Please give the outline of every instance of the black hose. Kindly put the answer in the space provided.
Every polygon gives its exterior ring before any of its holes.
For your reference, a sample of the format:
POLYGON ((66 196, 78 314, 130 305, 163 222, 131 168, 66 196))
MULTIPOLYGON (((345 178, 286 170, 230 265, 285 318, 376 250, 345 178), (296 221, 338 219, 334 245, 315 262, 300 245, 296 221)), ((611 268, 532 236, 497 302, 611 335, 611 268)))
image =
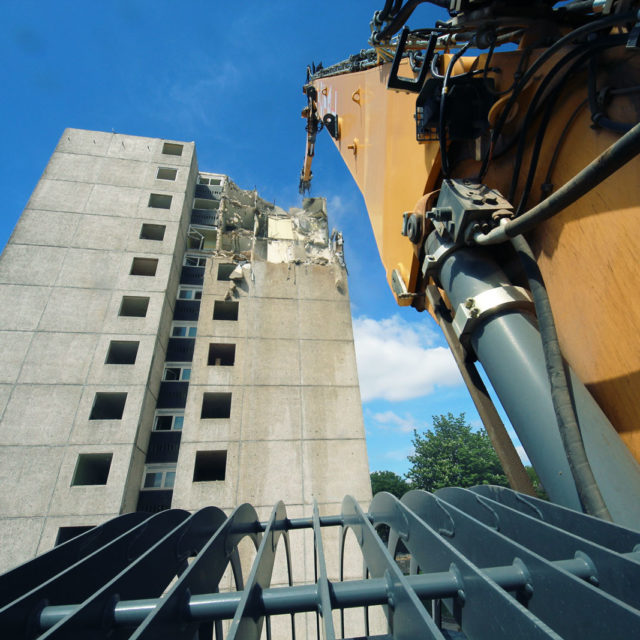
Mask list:
POLYGON ((446 97, 449 90, 448 84, 455 64, 471 45, 473 41, 469 41, 451 57, 444 76, 441 93, 439 116, 439 142, 441 158, 442 175, 446 179, 449 177, 450 169, 448 161, 447 148, 447 138, 445 118, 446 97))
POLYGON ((522 235, 518 235, 510 240, 520 259, 529 284, 537 316, 551 392, 552 401, 562 441, 579 497, 587 514, 611 521, 611 517, 597 484, 587 457, 570 391, 568 377, 562 356, 548 295, 539 269, 530 247, 522 235))
MULTIPOLYGON (((512 108, 516 101, 519 94, 522 89, 544 63, 559 50, 577 38, 595 31, 611 27, 622 22, 627 22, 634 19, 634 13, 629 12, 622 14, 617 14, 596 20, 573 30, 558 40, 554 44, 541 54, 523 75, 518 83, 514 88, 512 95, 502 112, 493 132, 490 149, 494 147, 512 108)), ((491 155, 489 151, 483 159, 478 178, 482 180, 486 173, 491 155)))
POLYGON ((418 5, 427 2, 429 2, 443 8, 449 8, 449 0, 409 0, 397 13, 390 24, 389 24, 376 35, 376 40, 379 42, 383 41, 391 37, 402 28, 418 5))
POLYGON ((529 231, 543 221, 555 215, 573 203, 602 182, 620 168, 640 154, 640 122, 615 142, 581 171, 549 197, 527 212, 509 222, 502 228, 507 237, 511 238, 529 231))
POLYGON ((526 206, 534 179, 540 153, 547 127, 553 115, 553 110, 560 93, 566 88, 565 81, 574 75, 590 56, 593 60, 593 55, 597 50, 618 44, 624 44, 624 35, 623 39, 618 42, 618 37, 614 40, 605 42, 589 48, 572 64, 556 87, 555 87, 547 98, 547 105, 541 123, 539 127, 531 157, 529 169, 526 181, 523 188, 519 204, 516 210, 516 216, 520 215, 526 206))
POLYGON ((590 60, 588 82, 588 97, 592 120, 594 124, 605 129, 618 133, 625 133, 629 131, 632 125, 625 123, 616 122, 608 118, 601 105, 598 105, 596 79, 597 81, 597 57, 594 57, 590 60))

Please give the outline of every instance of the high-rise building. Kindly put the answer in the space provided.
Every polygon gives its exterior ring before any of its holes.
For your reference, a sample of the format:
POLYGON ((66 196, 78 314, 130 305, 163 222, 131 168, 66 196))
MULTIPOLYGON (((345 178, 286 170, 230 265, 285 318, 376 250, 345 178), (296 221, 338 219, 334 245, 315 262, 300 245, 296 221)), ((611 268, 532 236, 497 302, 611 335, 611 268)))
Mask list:
MULTIPOLYGON (((228 510, 249 501, 266 520, 277 499, 286 502, 289 517, 309 516, 314 497, 324 513, 338 512, 346 492, 365 503, 371 497, 341 235, 329 234, 324 200, 306 199, 302 208, 285 211, 236 186, 227 176, 199 171, 194 143, 67 129, 62 136, 0 260, 0 572, 10 568, 95 525, 128 511, 154 512, 171 507, 195 510, 209 504, 228 510)), ((304 572, 313 574, 312 556, 304 572)))

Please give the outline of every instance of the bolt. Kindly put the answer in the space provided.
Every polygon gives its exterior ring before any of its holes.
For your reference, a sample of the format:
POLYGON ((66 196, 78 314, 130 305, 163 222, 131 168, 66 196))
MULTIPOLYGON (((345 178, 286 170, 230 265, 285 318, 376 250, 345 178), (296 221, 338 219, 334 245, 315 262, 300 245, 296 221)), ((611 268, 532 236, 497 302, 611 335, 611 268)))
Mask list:
POLYGON ((474 298, 469 297, 465 302, 465 307, 468 309, 470 309, 474 307, 475 306, 475 302, 474 298))

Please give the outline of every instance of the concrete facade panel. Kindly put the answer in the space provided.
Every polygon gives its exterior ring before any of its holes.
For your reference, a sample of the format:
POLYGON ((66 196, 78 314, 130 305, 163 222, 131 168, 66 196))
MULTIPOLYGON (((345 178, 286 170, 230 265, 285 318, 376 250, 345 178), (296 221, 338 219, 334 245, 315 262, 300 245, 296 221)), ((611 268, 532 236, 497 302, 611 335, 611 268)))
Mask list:
POLYGON ((29 245, 10 244, 5 249, 0 259, 0 282, 13 284, 38 285, 52 285, 57 276, 66 254, 66 249, 58 247, 39 246, 35 248, 29 245))
POLYGON ((254 278, 254 282, 250 294, 256 298, 275 298, 298 299, 298 290, 297 279, 300 267, 292 264, 276 264, 265 262, 257 262, 252 266, 254 278))
POLYGON ((2 312, 0 316, 0 330, 11 330, 24 331, 35 330, 47 303, 50 289, 45 287, 10 285, 0 286, 0 308, 2 312))
POLYGON ((80 217, 80 221, 70 242, 70 246, 86 249, 91 249, 121 251, 136 227, 135 221, 128 220, 123 221, 121 217, 104 215, 86 215, 80 217))
POLYGON ((58 286, 78 287, 88 289, 112 289, 118 281, 118 275, 122 268, 123 257, 117 253, 107 251, 74 249, 69 249, 66 254, 64 262, 58 276, 57 282, 58 286))
POLYGON ((98 337, 91 334, 67 333, 44 333, 40 332, 35 334, 25 358, 19 379, 20 383, 45 384, 55 380, 57 384, 81 384, 85 382, 98 337))
POLYGON ((300 354, 302 373, 302 384, 307 385, 318 385, 322 386, 331 385, 356 386, 358 381, 353 341, 304 340, 300 342, 300 354))
POLYGON ((352 339, 352 327, 349 300, 299 300, 299 334, 302 339, 344 340, 352 339))
POLYGON ((304 471, 304 502, 312 502, 313 498, 321 502, 331 502, 336 497, 345 493, 344 477, 348 475, 350 480, 348 492, 360 502, 366 504, 370 498, 371 492, 366 451, 364 447, 364 439, 340 440, 341 441, 319 440, 303 441, 304 471))
POLYGON ((7 405, 3 418, 3 427, 0 431, 0 444, 9 445, 15 444, 32 445, 61 445, 67 442, 77 405, 83 388, 77 385, 49 385, 21 384, 16 386, 7 405))
POLYGON ((86 213, 106 215, 124 217, 128 218, 137 216, 140 200, 144 197, 140 190, 135 188, 124 188, 119 186, 100 184, 95 184, 87 201, 85 208, 86 213))
POLYGON ((10 332, 0 331, 0 354, 2 354, 2 366, 0 369, 0 384, 5 383, 14 383, 17 379, 23 364, 24 359, 32 339, 33 333, 12 331, 10 332))
POLYGON ((298 342, 293 340, 249 339, 247 343, 247 353, 251 366, 245 370, 245 384, 282 386, 283 385, 299 385, 301 381, 300 368, 301 364, 298 346, 298 342))
POLYGON ((40 245, 44 242, 51 247, 57 246, 64 247, 69 246, 69 240, 73 235, 82 216, 74 213, 70 213, 50 211, 45 211, 34 209, 27 209, 23 213, 11 237, 10 242, 18 244, 40 245))
POLYGON ((362 412, 359 391, 359 387, 336 387, 308 386, 302 388, 302 430, 304 439, 332 439, 339 440, 344 438, 351 439, 358 436, 364 438, 364 430, 362 412))
POLYGON ((238 440, 240 435, 240 427, 245 389, 241 387, 215 387, 190 385, 187 400, 187 404, 184 411, 185 419, 185 424, 182 435, 182 442, 189 442, 204 443, 213 442, 217 443, 238 440), (206 392, 231 393, 230 418, 215 418, 201 419, 203 396, 206 392))
POLYGON ((123 385, 134 386, 145 385, 148 381, 156 340, 154 335, 143 336, 132 334, 103 334, 98 338, 94 349, 95 353, 87 381, 88 384, 99 385, 123 385), (111 342, 123 342, 138 342, 135 364, 108 364, 106 360, 111 342))
POLYGON ((301 394, 304 390, 296 386, 285 386, 279 387, 266 386, 262 387, 249 387, 245 390, 244 397, 242 419, 242 440, 266 440, 271 441, 299 439, 302 435, 301 422, 302 403, 301 394))
POLYGON ((111 133, 84 130, 71 128, 66 128, 56 148, 57 152, 68 152, 102 156, 107 153, 113 136, 111 133))
POLYGON ((0 512, 4 518, 44 516, 47 512, 64 454, 64 449, 60 447, 34 446, 25 448, 19 447, 4 447, 0 449, 0 485, 3 489, 0 495, 0 512))
POLYGON ((242 442, 239 462, 242 468, 247 470, 251 469, 254 473, 243 473, 238 480, 238 497, 243 502, 249 502, 254 505, 268 505, 273 506, 275 495, 288 504, 301 504, 303 500, 303 491, 302 484, 296 480, 302 477, 303 466, 302 457, 302 443, 297 440, 280 440, 273 442, 262 441, 258 442, 242 442))
POLYGON ((147 162, 138 160, 130 160, 108 157, 110 158, 100 158, 97 175, 97 182, 107 184, 125 187, 140 187, 147 179, 150 167, 147 162))
POLYGON ((84 212, 86 204, 94 187, 93 184, 64 180, 52 180, 42 177, 29 201, 27 206, 31 209, 39 209, 47 211, 55 211, 74 212, 79 213, 84 212))
POLYGON ((73 288, 55 287, 52 292, 37 329, 44 331, 97 332, 101 330, 105 315, 111 296, 110 291, 73 288))
POLYGON ((14 541, 12 545, 6 544, 0 545, 0 566, 4 567, 11 566, 18 566, 32 559, 38 552, 38 545, 44 518, 40 517, 17 517, 0 519, 0 540, 7 541, 14 541))
POLYGON ((249 335, 255 338, 277 338, 296 339, 298 335, 298 300, 293 300, 266 298, 259 299, 253 298, 248 303, 246 312, 249 318, 247 326, 249 335))
POLYGON ((100 182, 98 177, 100 164, 103 160, 98 156, 89 156, 85 154, 68 153, 58 152, 53 155, 45 171, 44 175, 47 179, 56 180, 63 180, 90 183, 100 182))
POLYGON ((298 286, 299 296, 302 299, 333 300, 348 300, 348 285, 344 272, 337 265, 327 266, 323 266, 311 264, 297 266, 296 278, 298 286))
POLYGON ((0 384, 0 419, 2 419, 11 394, 14 388, 12 384, 0 384))

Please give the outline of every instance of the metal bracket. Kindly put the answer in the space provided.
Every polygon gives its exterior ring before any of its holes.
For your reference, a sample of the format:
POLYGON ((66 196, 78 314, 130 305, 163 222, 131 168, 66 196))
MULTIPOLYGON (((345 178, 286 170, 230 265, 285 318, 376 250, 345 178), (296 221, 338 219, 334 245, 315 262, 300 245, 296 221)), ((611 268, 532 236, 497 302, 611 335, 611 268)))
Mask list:
POLYGON ((399 300, 404 299, 410 299, 416 297, 416 293, 409 292, 403 279, 398 269, 394 269, 392 272, 392 289, 395 294, 399 300))
POLYGON ((425 256, 422 266, 422 274, 425 279, 430 276, 435 278, 445 260, 458 246, 451 242, 447 242, 440 238, 441 243, 434 253, 425 255, 425 256))
POLYGON ((428 73, 435 48, 437 37, 432 34, 429 39, 425 56, 418 78, 414 80, 398 76, 399 66, 404 54, 406 41, 410 31, 406 26, 402 31, 397 47, 387 84, 387 89, 393 89, 419 93, 428 73))
POLYGON ((528 292, 521 287, 506 285, 487 290, 473 298, 469 298, 464 302, 458 305, 452 325, 455 332, 464 346, 477 324, 488 317, 503 311, 513 309, 533 309, 533 303, 528 292))

